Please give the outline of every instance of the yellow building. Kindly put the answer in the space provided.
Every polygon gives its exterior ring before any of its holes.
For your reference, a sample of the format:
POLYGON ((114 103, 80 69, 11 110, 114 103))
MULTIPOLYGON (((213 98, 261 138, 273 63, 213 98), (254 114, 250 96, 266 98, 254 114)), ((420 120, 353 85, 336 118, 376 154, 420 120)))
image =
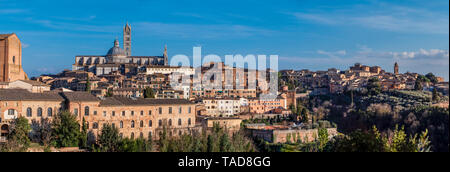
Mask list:
POLYGON ((22 46, 20 40, 15 33, 10 34, 0 34, 0 82, 10 82, 18 80, 28 80, 28 76, 26 74, 23 70, 22 65, 22 46))

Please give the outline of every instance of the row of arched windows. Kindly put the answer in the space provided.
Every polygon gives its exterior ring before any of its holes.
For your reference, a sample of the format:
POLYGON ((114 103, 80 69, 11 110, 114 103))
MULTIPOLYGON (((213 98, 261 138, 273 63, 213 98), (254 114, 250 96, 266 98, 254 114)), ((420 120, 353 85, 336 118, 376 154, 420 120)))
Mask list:
MULTIPOLYGON (((131 129, 136 127, 135 122, 133 119, 130 124, 131 129)), ((98 123, 93 123, 92 129, 98 129, 98 123)), ((124 128, 124 123, 125 122, 121 121, 119 123, 119 128, 124 128)), ((144 128, 144 121, 140 121, 139 123, 139 127, 142 128, 144 128)), ((152 127, 153 125, 153 124, 152 120, 149 120, 148 125, 148 127, 152 127)), ((160 128, 163 124, 163 121, 161 120, 159 120, 158 125, 160 128)), ((182 124, 182 119, 178 119, 178 126, 181 126, 182 124)), ((189 127, 192 123, 191 118, 189 118, 188 121, 188 122, 189 127)), ((172 126, 172 119, 169 119, 168 124, 170 126, 172 126)), ((86 123, 88 130, 89 128, 89 123, 88 122, 86 123)), ((112 126, 115 127, 115 125, 113 122, 112 126)))
MULTIPOLYGON (((89 116, 90 112, 90 110, 89 106, 85 106, 84 110, 85 108, 84 114, 85 116, 89 116)), ((163 109, 161 108, 163 107, 159 107, 158 110, 159 114, 162 114, 163 109)), ((182 114, 183 110, 182 111, 182 107, 179 107, 178 109, 178 113, 181 114, 182 114)), ((168 110, 169 114, 172 114, 172 107, 169 107, 168 110)), ((191 107, 188 107, 188 113, 191 113, 192 110, 191 107)), ((125 116, 126 112, 124 111, 122 111, 122 116, 125 116)), ((152 115, 152 111, 151 110, 147 113, 150 115, 152 115)), ((112 116, 115 116, 115 111, 112 111, 112 116)), ((140 115, 144 115, 144 111, 142 111, 141 110, 140 115)), ((131 111, 131 115, 134 116, 134 111, 131 111)), ((106 111, 103 112, 104 116, 106 116, 106 111)), ((96 113, 96 111, 94 111, 94 116, 96 113)), ((77 114, 76 112, 75 114, 77 114)))
MULTIPOLYGON (((33 115, 33 111, 31 107, 28 107, 26 112, 26 116, 28 117, 32 117, 33 115)), ((39 117, 42 117, 43 115, 43 110, 40 106, 38 109, 37 107, 37 111, 36 115, 39 117)), ((53 115, 53 110, 52 108, 48 108, 47 111, 47 115, 48 117, 52 117, 53 115)))

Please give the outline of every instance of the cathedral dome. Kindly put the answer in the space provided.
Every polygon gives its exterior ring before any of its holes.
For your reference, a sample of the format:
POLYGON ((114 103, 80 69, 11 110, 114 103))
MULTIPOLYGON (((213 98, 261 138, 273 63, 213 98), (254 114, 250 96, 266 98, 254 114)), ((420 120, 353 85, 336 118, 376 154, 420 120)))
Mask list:
POLYGON ((114 42, 114 47, 113 47, 108 51, 107 56, 126 56, 126 55, 125 51, 121 48, 120 49, 119 42, 117 39, 114 42))

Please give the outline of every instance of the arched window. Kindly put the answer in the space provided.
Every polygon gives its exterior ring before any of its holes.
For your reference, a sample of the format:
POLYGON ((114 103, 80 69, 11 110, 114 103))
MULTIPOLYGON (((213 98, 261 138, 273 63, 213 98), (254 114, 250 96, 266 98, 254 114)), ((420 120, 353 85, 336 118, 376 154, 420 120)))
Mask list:
POLYGON ((53 111, 52 108, 48 108, 47 113, 48 117, 51 117, 53 115, 53 111))
POLYGON ((149 127, 152 127, 152 120, 149 120, 149 127))
POLYGON ((182 124, 182 120, 180 118, 178 121, 178 125, 181 126, 182 124))
POLYGON ((162 125, 162 120, 159 120, 158 125, 160 128, 162 125))
POLYGON ((123 121, 120 121, 120 128, 123 128, 123 121))
POLYGON ((172 119, 169 119, 169 126, 172 126, 172 119))
POLYGON ((191 125, 191 118, 189 118, 188 121, 188 125, 191 125))
POLYGON ((144 122, 142 121, 140 121, 140 127, 143 128, 144 126, 144 122))
POLYGON ((87 105, 85 108, 85 116, 89 116, 89 107, 87 105))
POLYGON ((27 114, 26 112, 27 116, 28 117, 32 117, 32 110, 29 106, 27 109, 27 114))
POLYGON ((133 119, 131 122, 131 128, 134 128, 135 127, 135 123, 133 119))
POLYGON ((132 131, 130 138, 133 139, 134 139, 134 133, 132 131))
POLYGON ((38 117, 42 117, 42 108, 39 107, 37 110, 37 115, 38 117))

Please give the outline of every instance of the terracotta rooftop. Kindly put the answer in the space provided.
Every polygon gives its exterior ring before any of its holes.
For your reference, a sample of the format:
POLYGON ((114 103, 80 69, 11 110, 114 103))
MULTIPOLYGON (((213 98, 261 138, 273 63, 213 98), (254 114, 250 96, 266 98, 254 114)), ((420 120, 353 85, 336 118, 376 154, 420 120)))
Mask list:
POLYGON ((98 98, 91 94, 87 92, 65 92, 61 93, 63 97, 64 97, 68 100, 74 102, 86 101, 89 102, 96 102, 101 101, 98 98))
POLYGON ((23 89, 0 89, 0 101, 17 101, 21 100, 26 101, 34 101, 32 100, 41 101, 64 101, 64 99, 62 96, 55 92, 34 93, 32 93, 23 89))
POLYGON ((12 33, 10 34, 0 34, 0 39, 4 39, 14 34, 12 33))

